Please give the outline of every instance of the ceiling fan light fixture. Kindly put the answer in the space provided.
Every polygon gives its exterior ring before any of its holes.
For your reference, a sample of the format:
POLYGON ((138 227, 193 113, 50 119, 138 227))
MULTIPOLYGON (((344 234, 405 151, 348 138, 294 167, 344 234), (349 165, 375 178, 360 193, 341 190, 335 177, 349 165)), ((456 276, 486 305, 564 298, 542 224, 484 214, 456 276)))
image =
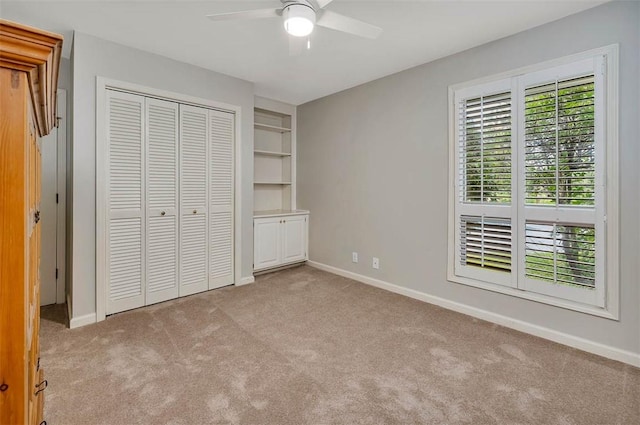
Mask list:
POLYGON ((283 13, 285 30, 291 35, 298 37, 304 37, 309 35, 313 31, 316 19, 316 15, 314 10, 307 6, 299 4, 294 4, 285 8, 283 13))

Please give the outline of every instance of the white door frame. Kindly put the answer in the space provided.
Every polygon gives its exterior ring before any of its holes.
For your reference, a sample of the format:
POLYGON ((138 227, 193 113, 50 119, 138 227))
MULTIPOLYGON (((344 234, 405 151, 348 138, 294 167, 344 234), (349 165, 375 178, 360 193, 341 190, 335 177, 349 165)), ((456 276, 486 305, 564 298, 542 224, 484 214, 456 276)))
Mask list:
POLYGON ((54 128, 43 145, 43 170, 51 168, 47 173, 48 182, 43 182, 43 200, 41 205, 47 217, 55 215, 55 222, 51 221, 51 226, 47 225, 47 231, 43 230, 42 242, 46 242, 48 246, 43 246, 43 252, 47 252, 46 261, 40 261, 41 276, 47 276, 41 279, 43 284, 49 288, 46 292, 48 296, 46 301, 41 297, 40 303, 44 302, 63 305, 66 301, 66 235, 65 231, 66 225, 66 159, 67 135, 66 90, 58 89, 56 93, 56 120, 54 128), (55 202, 52 196, 56 197, 55 202))
POLYGON ((56 304, 62 304, 66 302, 66 180, 67 136, 67 91, 63 89, 57 89, 57 102, 56 111, 57 123, 57 188, 57 221, 56 242, 57 246, 56 261, 58 273, 56 283, 56 304))
POLYGON ((101 160, 107 157, 106 148, 106 90, 111 89, 172 101, 184 104, 215 109, 235 114, 234 178, 234 276, 233 280, 236 285, 241 284, 242 257, 241 242, 241 218, 242 214, 241 201, 241 165, 242 139, 241 134, 242 120, 241 116, 242 108, 239 106, 181 94, 97 76, 96 81, 96 248, 96 322, 105 320, 108 286, 105 278, 106 274, 106 222, 107 218, 106 209, 107 205, 106 188, 107 165, 101 160))

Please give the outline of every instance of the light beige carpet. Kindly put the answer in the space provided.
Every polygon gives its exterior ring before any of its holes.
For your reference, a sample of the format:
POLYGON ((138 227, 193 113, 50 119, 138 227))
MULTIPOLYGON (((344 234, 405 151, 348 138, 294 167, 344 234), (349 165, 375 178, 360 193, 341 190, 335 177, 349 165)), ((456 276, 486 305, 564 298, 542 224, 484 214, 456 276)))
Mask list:
POLYGON ((113 316, 98 324, 70 330, 60 323, 65 311, 59 307, 43 308, 42 361, 49 384, 46 394, 45 418, 49 425, 94 424, 535 424, 640 424, 640 369, 605 359, 307 267, 302 267, 258 277, 256 284, 221 289, 113 316))

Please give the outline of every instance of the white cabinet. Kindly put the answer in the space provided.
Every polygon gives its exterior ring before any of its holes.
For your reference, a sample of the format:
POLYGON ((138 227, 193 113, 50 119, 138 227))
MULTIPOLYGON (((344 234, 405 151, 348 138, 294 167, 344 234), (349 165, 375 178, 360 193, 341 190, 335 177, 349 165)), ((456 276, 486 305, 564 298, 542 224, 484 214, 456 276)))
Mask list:
POLYGON ((254 269, 263 269, 275 267, 281 264, 280 257, 281 243, 281 223, 282 219, 279 217, 272 218, 254 219, 254 269))
POLYGON ((259 271, 308 260, 307 252, 308 232, 308 212, 302 212, 298 214, 280 215, 254 218, 254 270, 259 271))
POLYGON ((287 216, 283 218, 283 222, 281 227, 282 233, 281 247, 282 261, 284 263, 303 261, 307 259, 306 255, 307 249, 307 215, 301 215, 297 216, 287 216))

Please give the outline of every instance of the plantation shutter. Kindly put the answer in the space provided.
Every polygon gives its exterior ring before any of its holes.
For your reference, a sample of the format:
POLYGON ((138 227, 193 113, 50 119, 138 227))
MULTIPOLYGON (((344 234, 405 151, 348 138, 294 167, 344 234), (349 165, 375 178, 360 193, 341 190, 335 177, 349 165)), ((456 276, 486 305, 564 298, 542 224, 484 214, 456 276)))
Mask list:
POLYGON ((456 122, 457 148, 456 163, 458 172, 456 190, 456 252, 455 271, 457 275, 511 286, 515 283, 512 274, 512 259, 515 248, 512 227, 512 167, 513 105, 510 82, 505 80, 456 93, 456 122))
POLYGON ((594 109, 595 101, 594 74, 530 87, 525 90, 525 166, 526 204, 594 206, 595 201, 595 140, 594 109))
POLYGON ((233 226, 234 181, 233 176, 233 157, 235 116, 233 114, 211 110, 209 114, 209 157, 210 179, 209 214, 209 289, 225 286, 233 283, 233 253, 234 249, 233 226))
POLYGON ((459 150, 461 169, 462 202, 480 202, 509 204, 511 199, 511 92, 502 92, 500 93, 466 99, 461 106, 459 123, 460 127, 459 150))
POLYGON ((106 280, 108 289, 106 313, 110 314, 142 306, 145 302, 144 288, 145 272, 143 265, 144 254, 144 215, 143 206, 145 202, 144 171, 144 97, 113 91, 107 91, 106 96, 107 105, 106 118, 106 137, 108 161, 107 196, 106 280))
POLYGON ((484 217, 462 216, 460 224, 461 232, 461 255, 460 262, 464 265, 468 265, 501 271, 510 272, 511 268, 512 236, 510 219, 484 217))
POLYGON ((207 147, 209 134, 207 109, 183 105, 180 105, 180 210, 181 215, 180 234, 180 296, 190 295, 208 289, 207 268, 207 209, 208 151, 207 147))
POLYGON ((521 81, 524 90, 521 117, 524 129, 524 169, 522 173, 523 207, 519 227, 524 243, 519 254, 523 289, 530 291, 603 307, 605 300, 602 282, 604 258, 599 241, 604 239, 604 220, 603 199, 598 198, 603 182, 603 137, 600 125, 603 106, 601 82, 603 77, 600 57, 526 75, 521 81))
POLYGON ((147 131, 147 238, 147 297, 146 304, 150 304, 178 297, 178 155, 178 107, 176 103, 147 98, 146 103, 147 131))

